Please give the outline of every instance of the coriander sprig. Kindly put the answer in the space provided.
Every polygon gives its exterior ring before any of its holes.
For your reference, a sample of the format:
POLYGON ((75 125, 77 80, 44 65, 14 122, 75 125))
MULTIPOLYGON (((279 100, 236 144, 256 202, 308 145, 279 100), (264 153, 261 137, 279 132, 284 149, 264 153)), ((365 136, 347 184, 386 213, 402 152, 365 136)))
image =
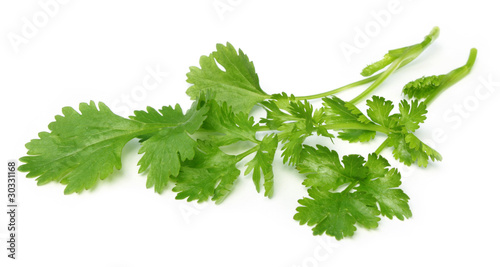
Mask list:
POLYGON ((476 58, 477 50, 472 48, 467 64, 444 75, 421 78, 406 85, 403 91, 407 96, 417 98, 411 101, 404 99, 399 104, 397 113, 392 101, 375 95, 366 101, 367 109, 364 113, 355 105, 367 97, 393 73, 418 57, 440 34, 436 26, 421 43, 389 51, 381 60, 367 66, 361 73, 368 78, 323 93, 298 97, 285 93, 270 95, 262 89, 253 63, 241 49, 237 50, 230 44, 218 44, 215 52, 200 58, 200 67, 191 67, 187 77, 190 85, 186 93, 194 100, 191 107, 184 112, 179 105, 164 107, 158 110, 150 107, 127 118, 116 115, 103 103, 81 103, 79 111, 67 106, 49 126, 49 132, 42 132, 27 144, 28 155, 19 160, 25 163, 18 169, 27 173, 26 178, 36 178, 39 185, 56 182, 66 185, 65 194, 77 193, 96 187, 99 181, 107 178, 115 169, 121 169, 121 153, 126 143, 135 138, 139 139, 140 147, 139 173, 147 174, 146 188, 154 187, 154 192, 161 193, 170 185, 177 198, 200 202, 210 200, 220 203, 229 196, 241 174, 238 163, 245 163, 244 175, 251 175, 258 193, 263 186, 265 197, 271 197, 274 192, 274 160, 279 150, 284 163, 295 167, 304 177, 303 185, 308 189, 308 196, 301 199, 294 219, 300 223, 313 226, 313 234, 328 234, 338 239, 353 235, 357 226, 376 229, 381 216, 403 220, 410 217, 409 198, 400 188, 402 175, 381 155, 382 150, 391 148, 394 158, 408 165, 428 166, 429 161, 441 161, 441 155, 418 138, 416 132, 426 119, 427 107, 440 93, 466 76, 471 70, 476 58), (312 135, 326 137, 333 143, 336 138, 350 142, 371 142, 378 134, 386 137, 374 152, 365 157, 355 154, 346 154, 341 158, 335 150, 322 145, 311 146, 303 144, 312 135), (370 86, 351 101, 344 101, 333 94, 372 82, 370 86), (248 113, 255 107, 265 109, 266 116, 257 120, 248 113), (321 106, 315 108, 310 99, 321 99, 321 106), (239 151, 233 153, 225 153, 227 146, 239 151))

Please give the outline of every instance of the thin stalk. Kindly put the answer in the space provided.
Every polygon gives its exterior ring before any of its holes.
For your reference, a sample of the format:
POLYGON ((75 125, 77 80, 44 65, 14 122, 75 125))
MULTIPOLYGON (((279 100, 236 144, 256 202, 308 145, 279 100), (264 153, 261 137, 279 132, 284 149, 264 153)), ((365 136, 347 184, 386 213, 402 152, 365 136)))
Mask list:
POLYGON ((347 193, 352 190, 355 186, 359 184, 359 182, 352 182, 351 184, 342 191, 342 193, 347 192, 347 193))
POLYGON ((376 80, 381 75, 379 74, 372 76, 343 86, 329 91, 317 94, 307 96, 303 96, 295 97, 295 99, 300 100, 309 100, 314 99, 321 98, 335 94, 358 86, 363 85, 376 80))
POLYGON ((266 125, 258 125, 254 127, 258 128, 257 129, 257 131, 261 132, 262 131, 274 131, 272 130, 266 125))
MULTIPOLYGON (((368 124, 352 122, 353 123, 341 123, 329 124, 325 124, 324 127, 329 130, 335 130, 335 131, 351 129, 352 130, 366 130, 380 132, 385 134, 389 134, 390 132, 387 128, 379 125, 373 124, 368 124)), ((259 125, 258 127, 258 131, 273 131, 268 126, 264 125, 259 125)))
POLYGON ((405 58, 402 57, 395 60, 379 77, 379 78, 360 94, 350 101, 349 102, 353 104, 356 104, 366 97, 374 90, 384 82, 399 66, 403 61, 405 58))
POLYGON ((240 161, 251 154, 258 151, 258 150, 260 146, 258 145, 255 146, 246 151, 242 153, 237 155, 236 158, 238 162, 240 161))
POLYGON ((445 80, 441 82, 441 86, 440 86, 431 94, 425 99, 424 103, 428 106, 438 96, 444 91, 448 88, 456 83, 469 74, 475 62, 477 55, 477 48, 472 48, 469 55, 468 59, 465 65, 454 70, 446 74, 445 80))
POLYGON ((364 91, 359 95, 349 102, 353 104, 356 104, 370 94, 397 69, 409 63, 419 56, 439 35, 439 27, 434 27, 421 43, 408 47, 404 53, 399 57, 383 72, 381 74, 376 81, 372 84, 364 91))
POLYGON ((353 123, 337 123, 333 124, 326 124, 325 127, 326 129, 338 131, 341 130, 348 130, 346 129, 355 130, 363 130, 374 131, 383 133, 388 134, 390 133, 388 129, 382 126, 374 124, 353 123))
POLYGON ((388 139, 385 139, 387 140, 383 140, 385 141, 376 149, 375 154, 379 155, 387 146, 388 144, 388 139))
POLYGON ((391 50, 390 52, 393 52, 397 54, 401 54, 390 66, 387 70, 381 73, 335 89, 325 92, 313 95, 296 97, 297 100, 308 100, 326 97, 349 89, 375 81, 375 82, 357 97, 350 102, 355 104, 372 92, 377 87, 391 74, 396 70, 406 65, 412 61, 425 50, 427 46, 431 44, 439 35, 439 27, 434 27, 431 32, 427 35, 421 43, 403 48, 391 50), (405 52, 398 51, 400 50, 405 52))

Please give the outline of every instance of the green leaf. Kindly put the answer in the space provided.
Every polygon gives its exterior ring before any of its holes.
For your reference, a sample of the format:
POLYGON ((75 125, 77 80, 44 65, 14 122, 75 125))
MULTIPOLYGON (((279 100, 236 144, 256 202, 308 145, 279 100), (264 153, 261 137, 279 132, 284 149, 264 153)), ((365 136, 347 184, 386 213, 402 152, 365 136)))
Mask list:
POLYGON ((296 168, 302 173, 306 174, 306 178, 303 183, 306 187, 315 187, 320 188, 323 190, 335 190, 343 184, 367 178, 368 176, 369 169, 364 166, 365 160, 359 155, 347 155, 342 158, 342 165, 340 162, 337 152, 331 150, 326 147, 319 145, 315 148, 305 145, 303 148, 299 163, 296 168))
POLYGON ((433 161, 438 160, 439 162, 442 158, 440 154, 436 151, 425 144, 419 139, 414 135, 410 133, 406 134, 394 133, 388 136, 388 145, 394 147, 393 153, 394 157, 404 164, 409 166, 415 162, 419 165, 417 166, 426 167, 428 163, 429 158, 433 161))
POLYGON ((333 141, 332 139, 335 137, 332 133, 331 134, 325 126, 316 126, 316 132, 317 136, 321 136, 329 138, 333 141))
POLYGON ((323 121, 322 110, 315 112, 313 107, 307 100, 301 101, 296 101, 293 97, 285 102, 284 100, 274 100, 262 102, 262 106, 266 109, 267 114, 266 118, 261 118, 261 123, 265 123, 272 129, 278 129, 284 131, 289 131, 294 128, 300 129, 311 134, 314 127, 320 125, 323 121))
POLYGON ((370 154, 367 163, 370 167, 370 171, 376 175, 371 179, 361 181, 360 185, 357 189, 357 191, 367 193, 374 197, 379 205, 381 214, 391 219, 395 216, 399 219, 403 220, 412 216, 408 203, 409 198, 402 190, 398 188, 401 184, 401 174, 395 169, 391 169, 389 170, 385 167, 389 166, 385 159, 375 154, 370 154))
POLYGON ((368 154, 368 158, 365 164, 365 167, 367 167, 369 171, 369 175, 368 178, 371 179, 383 176, 387 173, 387 169, 390 165, 388 161, 384 158, 374 153, 368 154))
POLYGON ((410 166, 414 161, 413 152, 414 154, 414 152, 405 141, 405 134, 393 133, 389 134, 387 140, 388 140, 387 144, 390 146, 394 147, 393 154, 394 158, 398 160, 408 166, 410 166))
POLYGON ((368 229, 377 228, 379 219, 379 212, 374 198, 368 194, 358 192, 352 193, 345 192, 339 193, 334 193, 326 191, 321 191, 315 188, 308 189, 310 198, 304 198, 298 201, 301 206, 297 207, 297 212, 294 217, 301 225, 306 224, 313 227, 313 235, 319 235, 325 233, 328 235, 333 236, 338 240, 348 236, 352 236, 357 228, 355 226, 356 223, 368 229))
MULTIPOLYGON (((281 131, 280 140, 283 144, 283 162, 288 164, 295 165, 299 162, 303 143, 307 137, 312 135, 316 131, 317 135, 333 138, 334 137, 324 126, 326 116, 323 107, 315 111, 313 107, 307 100, 301 101, 296 101, 293 96, 286 102, 283 100, 274 100, 262 102, 262 106, 266 109, 267 114, 266 118, 261 119, 261 123, 266 123, 270 129, 276 129, 281 131)), ((287 95, 278 95, 278 98, 282 98, 287 95)))
POLYGON ((270 102, 272 102, 276 104, 278 108, 285 109, 285 110, 289 108, 290 102, 293 102, 298 101, 292 93, 289 97, 287 93, 283 92, 279 94, 272 94, 270 100, 270 102))
POLYGON ((305 100, 302 101, 290 101, 287 110, 290 114, 291 116, 297 120, 303 120, 305 123, 307 128, 312 128, 315 123, 320 123, 315 121, 315 119, 322 119, 316 115, 315 117, 314 114, 314 109, 312 105, 309 101, 305 100))
POLYGON ((232 155, 228 155, 223 152, 216 146, 207 142, 199 141, 199 145, 200 151, 198 151, 193 159, 184 162, 179 175, 175 178, 176 184, 172 190, 177 193, 176 199, 183 199, 187 198, 187 201, 197 200, 199 203, 210 199, 210 198, 218 204, 222 202, 232 190, 235 182, 240 174, 240 172, 236 167, 237 157, 232 155))
POLYGON ((402 220, 411 217, 411 212, 408 205, 408 197, 399 187, 401 183, 401 177, 397 169, 388 169, 389 164, 386 159, 373 153, 369 155, 367 161, 359 155, 350 155, 344 156, 341 164, 337 153, 319 145, 316 149, 305 145, 301 162, 296 168, 307 176, 303 184, 312 188, 308 191, 311 198, 305 198, 299 201, 302 207, 297 208, 298 213, 293 217, 302 224, 314 225, 313 234, 319 234, 326 233, 340 239, 346 236, 351 236, 356 229, 355 222, 369 228, 377 228, 378 215, 381 214, 391 219, 395 216, 402 220), (339 192, 340 185, 349 184, 346 188, 339 192))
POLYGON ((298 164, 300 160, 301 151, 303 150, 303 144, 306 138, 311 135, 311 134, 297 128, 295 128, 287 134, 283 135, 283 139, 282 143, 283 143, 282 151, 283 163, 287 164, 294 166, 298 164))
POLYGON ((367 124, 372 125, 376 125, 369 120, 358 108, 349 102, 345 102, 336 96, 329 97, 323 98, 324 112, 325 113, 324 122, 331 127, 336 128, 338 127, 339 132, 338 137, 343 140, 349 141, 350 143, 357 142, 366 142, 374 138, 376 134, 376 131, 367 130, 363 130, 367 124), (348 123, 352 127, 358 124, 361 129, 343 129, 348 123))
MULTIPOLYGON (((415 100, 410 103, 406 100, 402 100, 399 105, 399 109, 400 113, 394 114, 390 114, 394 107, 391 101, 385 100, 383 97, 373 96, 372 99, 367 101, 369 108, 367 112, 368 116, 376 123, 387 129, 388 139, 387 137, 386 145, 394 147, 393 154, 396 159, 409 166, 416 161, 419 166, 427 166, 429 157, 433 160, 440 160, 441 156, 436 151, 424 144, 417 138, 412 133, 418 129, 420 124, 425 121, 427 112, 425 103, 415 100)), ((357 135, 351 135, 339 135, 339 138, 349 138, 357 142, 357 135)))
MULTIPOLYGON (((276 100, 269 101, 265 101, 261 103, 265 110, 268 116, 261 118, 260 122, 265 124, 272 130, 277 130, 278 128, 283 129, 293 124, 284 124, 287 122, 295 121, 298 119, 293 117, 288 113, 280 109, 276 100)), ((288 102, 287 105, 288 107, 288 102)))
POLYGON ((351 143, 360 142, 367 142, 375 138, 377 132, 373 131, 367 130, 349 129, 348 129, 340 131, 337 137, 343 140, 348 141, 351 143))
POLYGON ((239 141, 247 141, 258 142, 255 136, 257 130, 257 126, 254 121, 253 117, 249 117, 248 114, 242 112, 235 114, 229 106, 224 102, 221 106, 214 100, 209 100, 207 103, 209 110, 206 118, 203 123, 202 128, 204 130, 209 134, 209 138, 212 143, 215 143, 219 146, 229 145, 239 141))
POLYGON ((344 168, 343 172, 345 176, 350 177, 356 180, 361 180, 367 178, 369 170, 364 165, 365 162, 363 157, 359 155, 353 154, 349 155, 347 155, 343 157, 342 162, 344 166, 344 168))
POLYGON ((330 124, 341 123, 358 123, 367 124, 372 122, 356 107, 356 106, 348 102, 345 102, 336 96, 332 96, 323 98, 323 104, 325 108, 326 118, 326 123, 330 124))
POLYGON ((317 149, 309 146, 304 146, 301 156, 301 161, 296 167, 300 173, 306 174, 306 178, 303 183, 307 187, 315 187, 320 188, 323 190, 334 190, 346 183, 352 181, 345 174, 344 168, 341 164, 337 152, 320 145, 317 145, 317 149))
POLYGON ((367 105, 369 108, 367 111, 367 115, 375 122, 389 129, 394 127, 396 122, 396 117, 389 115, 394 107, 392 101, 386 100, 382 97, 377 96, 373 96, 371 100, 367 100, 367 105))
POLYGON ((172 125, 163 128, 159 131, 149 136, 147 140, 143 141, 138 154, 144 154, 137 165, 140 165, 139 173, 148 171, 146 187, 150 188, 154 186, 155 192, 161 193, 166 186, 170 177, 178 175, 181 166, 181 162, 194 157, 197 144, 190 135, 199 129, 206 117, 208 106, 201 106, 196 100, 190 109, 184 115, 180 106, 176 105, 175 109, 171 107, 163 107, 159 112, 151 108, 147 108, 147 112, 143 111, 135 111, 135 117, 130 117, 135 120, 152 123, 162 123, 172 125))
POLYGON ((415 151, 414 154, 413 160, 417 162, 418 166, 426 167, 430 158, 433 161, 442 161, 442 156, 438 152, 430 147, 424 143, 413 134, 410 133, 405 136, 405 141, 409 147, 415 151))
POLYGON ((216 44, 217 51, 212 52, 209 56, 202 56, 200 59, 200 68, 196 67, 190 67, 190 71, 187 75, 187 82, 193 84, 188 89, 186 93, 193 99, 197 98, 201 93, 210 91, 215 93, 216 100, 221 104, 225 102, 234 109, 234 113, 243 112, 248 113, 254 105, 270 97, 260 88, 258 76, 255 71, 254 65, 243 52, 241 49, 237 52, 231 44, 227 43, 225 47, 223 44, 216 44), (218 64, 224 68, 222 70, 218 64))
POLYGON ((274 179, 274 175, 272 166, 274 158, 278 143, 277 135, 273 134, 264 136, 259 145, 259 148, 254 158, 246 164, 247 168, 244 175, 247 175, 251 172, 253 172, 253 176, 252 176, 257 192, 260 192, 261 176, 261 172, 264 178, 264 187, 265 191, 264 196, 271 197, 273 193, 274 179))
POLYGON ((135 137, 159 130, 157 125, 149 125, 136 121, 129 120, 116 115, 103 103, 98 104, 99 110, 92 100, 89 104, 81 103, 79 107, 81 114, 69 106, 62 109, 63 116, 56 116, 56 121, 49 124, 50 133, 46 132, 39 133, 39 139, 35 139, 26 144, 28 155, 19 159, 26 164, 20 166, 19 171, 29 172, 26 177, 37 177, 38 185, 42 185, 54 181, 67 185, 64 194, 78 193, 96 186, 99 179, 104 179, 112 173, 114 169, 121 169, 121 153, 126 143, 135 137))
POLYGON ((407 100, 402 100, 399 105, 400 114, 400 119, 398 124, 402 126, 409 131, 413 132, 419 128, 419 124, 424 122, 426 118, 425 114, 427 113, 426 106, 423 102, 419 102, 416 100, 412 101, 410 106, 407 100))

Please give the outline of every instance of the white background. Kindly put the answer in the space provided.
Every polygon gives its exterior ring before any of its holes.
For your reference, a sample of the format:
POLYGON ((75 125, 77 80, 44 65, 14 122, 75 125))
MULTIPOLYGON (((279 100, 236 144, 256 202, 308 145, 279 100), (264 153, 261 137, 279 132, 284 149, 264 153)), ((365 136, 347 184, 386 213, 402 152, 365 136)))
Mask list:
MULTIPOLYGON (((198 65, 198 58, 215 50, 215 44, 229 42, 242 49, 254 61, 263 89, 269 93, 287 92, 299 95, 318 93, 358 80, 360 70, 390 49, 419 42, 435 26, 441 26, 441 36, 417 60, 396 73, 375 92, 395 101, 401 99, 400 90, 405 83, 420 76, 444 73, 465 63, 470 47, 478 48, 478 59, 470 75, 440 96, 429 109, 428 120, 418 132, 420 137, 432 143, 443 156, 443 162, 430 164, 427 169, 402 167, 403 188, 411 198, 410 203, 414 216, 405 222, 383 218, 377 230, 358 230, 353 237, 338 242, 329 236, 313 237, 310 227, 300 225, 292 219, 298 199, 306 195, 299 175, 291 167, 283 167, 278 157, 275 162, 276 182, 275 195, 271 200, 256 192, 249 176, 241 176, 233 193, 220 205, 199 205, 176 200, 170 191, 159 195, 145 188, 145 176, 137 174, 138 145, 135 140, 124 148, 123 168, 92 191, 76 195, 63 196, 63 186, 56 183, 38 187, 35 181, 19 173, 18 261, 8 260, 5 253, 6 239, 1 239, 0 266, 379 266, 430 266, 447 265, 499 266, 500 214, 498 159, 499 144, 498 131, 500 93, 498 11, 495 1, 249 1, 245 0, 165 1, 70 1, 52 6, 48 13, 42 6, 50 0, 36 1, 2 1, 0 5, 0 63, 2 164, 26 154, 24 144, 42 132, 64 106, 77 107, 78 103, 92 100, 106 102, 119 115, 130 115, 133 110, 179 103, 186 109, 191 102, 184 93, 188 86, 185 75, 189 66, 198 65), (141 83, 150 73, 149 68, 163 72, 152 90, 141 88, 141 83), (22 31, 34 18, 39 20, 31 34, 22 31), (340 48, 347 45, 357 47, 355 53, 347 54, 340 48), (369 34, 362 43, 355 44, 362 34, 369 34), (22 43, 12 43, 13 38, 24 38, 22 43), (490 92, 484 84, 494 82, 490 92)), ((360 153, 364 155, 375 149, 384 136, 380 136, 370 145, 347 145, 339 141, 334 147, 341 153, 360 153)), ((7 218, 4 211, 0 215, 0 236, 5 238, 7 218)), ((0 182, 0 203, 6 202, 6 182, 0 182)), ((359 90, 342 95, 348 100, 359 90)), ((389 150, 383 153, 396 165, 389 150)))

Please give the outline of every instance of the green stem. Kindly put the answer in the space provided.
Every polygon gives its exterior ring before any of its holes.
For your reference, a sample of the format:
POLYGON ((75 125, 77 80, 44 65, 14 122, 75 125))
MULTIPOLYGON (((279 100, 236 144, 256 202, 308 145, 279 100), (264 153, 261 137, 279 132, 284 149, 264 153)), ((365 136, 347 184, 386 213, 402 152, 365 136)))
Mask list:
MULTIPOLYGON (((353 122, 349 122, 351 123, 341 123, 329 124, 325 124, 324 127, 329 130, 335 130, 335 131, 351 129, 352 130, 364 130, 380 132, 385 134, 389 134, 390 132, 387 128, 376 124, 368 124, 353 122)), ((259 125, 258 127, 258 131, 272 131, 268 126, 264 125, 259 125)))
POLYGON ((374 83, 358 96, 351 101, 351 103, 355 104, 371 93, 376 88, 389 76, 396 70, 404 66, 412 61, 422 53, 426 48, 429 45, 439 36, 439 27, 434 27, 431 32, 427 35, 421 43, 403 48, 391 50, 390 52, 397 54, 401 54, 390 66, 387 70, 381 73, 358 81, 332 90, 314 95, 296 97, 297 100, 307 100, 321 98, 335 94, 370 82, 375 81, 374 83))
POLYGON ((349 102, 353 104, 357 104, 360 101, 366 97, 374 90, 379 86, 397 69, 404 59, 404 57, 401 57, 394 61, 379 77, 379 78, 360 94, 350 101, 349 102))
POLYGON ((376 81, 372 84, 364 91, 359 95, 349 102, 353 104, 356 104, 370 94, 397 69, 409 63, 419 56, 439 35, 439 27, 434 27, 421 43, 408 47, 404 53, 397 59, 383 72, 381 74, 376 81))
POLYGON ((259 132, 262 131, 273 131, 266 125, 259 125, 255 126, 259 132))
MULTIPOLYGON (((385 127, 375 124, 368 124, 353 122, 349 122, 347 123, 342 123, 328 124, 322 125, 328 130, 332 130, 336 131, 345 130, 362 130, 373 131, 383 133, 388 135, 391 131, 385 127)), ((258 127, 258 131, 273 131, 268 126, 264 125, 259 125, 258 127)), ((279 132, 278 136, 281 134, 279 132)))
POLYGON ((329 91, 317 94, 307 96, 303 96, 295 97, 295 99, 300 100, 308 100, 326 97, 346 90, 352 88, 371 82, 377 79, 381 75, 379 74, 378 74, 355 82, 329 91))
POLYGON ((387 147, 388 143, 388 138, 376 149, 375 153, 378 155, 387 147))
POLYGON ((428 106, 438 96, 444 91, 448 88, 456 83, 469 74, 475 62, 477 55, 477 48, 472 48, 469 55, 468 59, 465 65, 449 72, 441 83, 439 87, 435 89, 435 91, 428 96, 424 102, 428 106))
POLYGON ((351 184, 342 191, 342 193, 347 192, 347 193, 352 190, 355 186, 359 184, 359 182, 352 182, 351 184))
POLYGON ((336 123, 334 124, 326 124, 325 127, 330 130, 335 130, 335 131, 351 129, 352 130, 366 130, 379 132, 387 134, 391 133, 390 132, 387 128, 379 125, 373 124, 353 123, 336 123))
POLYGON ((242 153, 237 155, 236 158, 238 162, 240 161, 251 154, 258 151, 258 150, 260 146, 258 145, 255 146, 248 150, 242 153))

